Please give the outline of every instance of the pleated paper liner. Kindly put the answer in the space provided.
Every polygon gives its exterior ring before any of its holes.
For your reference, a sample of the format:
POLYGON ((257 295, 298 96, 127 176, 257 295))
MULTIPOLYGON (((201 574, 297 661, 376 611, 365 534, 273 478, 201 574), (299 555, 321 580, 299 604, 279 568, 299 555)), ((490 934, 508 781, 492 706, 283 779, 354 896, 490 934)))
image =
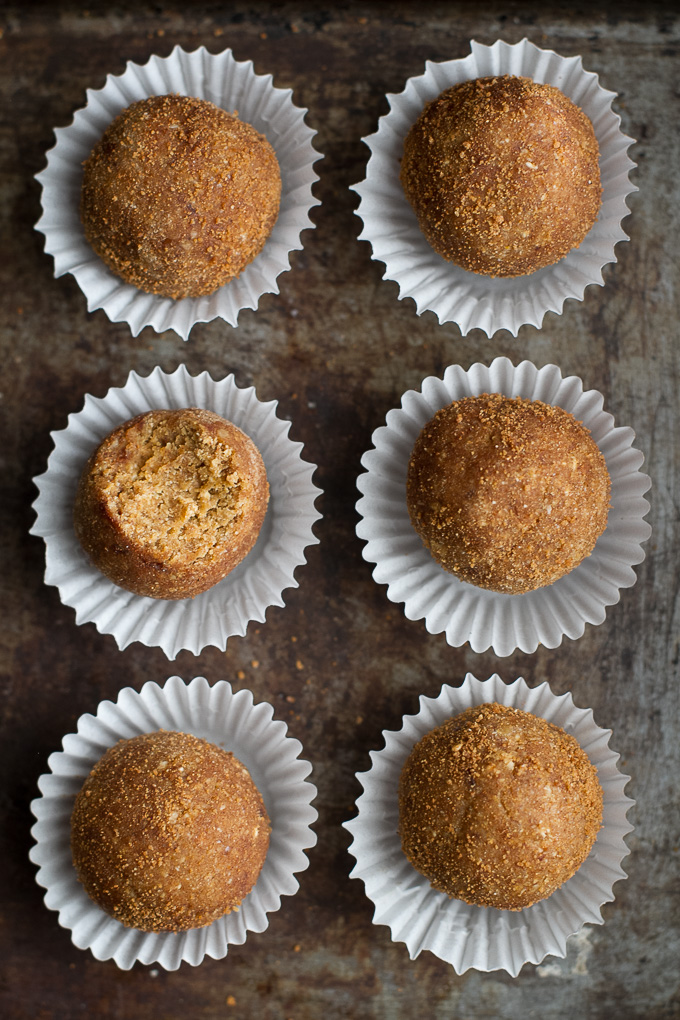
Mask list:
POLYGON ((314 226, 308 211, 319 202, 312 195, 312 184, 319 179, 312 166, 321 156, 311 143, 316 132, 305 124, 306 110, 293 104, 292 90, 273 87, 272 75, 255 74, 252 61, 236 62, 230 49, 212 55, 203 46, 190 53, 177 46, 167 58, 152 56, 144 66, 129 62, 123 75, 109 75, 103 89, 87 91, 87 105, 75 113, 71 126, 55 129, 56 144, 47 154, 47 168, 35 176, 42 186, 42 214, 35 228, 45 235, 45 251, 53 256, 55 277, 71 272, 86 297, 89 312, 102 308, 112 322, 127 322, 134 336, 148 324, 158 332, 173 328, 186 341, 194 324, 219 318, 236 327, 240 310, 256 308, 263 293, 278 293, 278 276, 290 268, 290 252, 302 248, 301 231, 314 226), (204 99, 234 113, 265 135, 275 150, 281 170, 282 190, 279 216, 262 252, 236 277, 208 296, 175 300, 146 293, 116 277, 96 255, 85 238, 79 215, 82 164, 109 124, 127 106, 150 95, 177 93, 204 99))
POLYGON ((515 977, 526 963, 538 963, 547 955, 566 956, 568 938, 587 924, 603 924, 601 907, 614 898, 613 884, 626 876, 620 864, 629 851, 623 838, 633 829, 625 816, 634 802, 622 792, 629 779, 617 767, 619 755, 609 748, 610 731, 596 726, 591 709, 576 708, 570 694, 555 696, 546 682, 531 689, 522 678, 506 685, 497 674, 482 682, 469 673, 461 687, 444 686, 436 698, 421 697, 418 714, 404 716, 402 727, 396 731, 383 731, 385 748, 371 752, 371 769, 357 775, 364 791, 357 801, 357 816, 343 825, 354 837, 348 852, 357 860, 350 876, 364 881, 366 894, 375 906, 373 923, 389 925, 393 941, 405 942, 411 960, 426 949, 452 966, 460 974, 471 968, 483 971, 504 970, 515 977), (469 707, 491 701, 522 709, 556 724, 575 737, 597 769, 604 796, 603 825, 588 858, 572 877, 549 897, 519 912, 472 906, 433 889, 426 878, 414 869, 403 854, 398 833, 398 783, 402 767, 414 744, 430 730, 469 707))
POLYGON ((321 491, 312 482, 315 466, 302 459, 302 444, 289 439, 290 423, 276 416, 277 401, 261 402, 253 387, 239 388, 232 375, 217 381, 206 372, 194 377, 182 366, 169 375, 157 368, 146 378, 131 372, 125 387, 112 389, 102 398, 85 397, 83 411, 69 415, 68 428, 51 434, 55 445, 45 473, 33 479, 40 493, 33 506, 38 516, 30 532, 44 538, 46 549, 45 583, 57 586, 63 603, 76 609, 76 624, 93 622, 101 633, 112 634, 121 650, 134 641, 161 648, 170 660, 184 648, 197 654, 208 644, 224 650, 229 636, 244 635, 250 622, 264 622, 268 607, 284 605, 284 590, 298 585, 294 571, 305 562, 305 548, 318 542, 311 529, 320 516, 314 504, 321 491), (192 599, 170 601, 141 597, 116 586, 94 567, 78 542, 73 527, 73 505, 79 477, 91 453, 117 425, 151 408, 207 407, 238 426, 252 439, 263 457, 270 486, 269 507, 256 545, 241 563, 216 586, 192 599))
POLYGON ((515 367, 507 358, 497 358, 488 366, 477 363, 468 372, 457 366, 449 366, 442 377, 426 377, 420 391, 410 390, 403 395, 400 408, 388 412, 385 425, 372 434, 373 447, 362 456, 363 473, 356 482, 362 496, 355 505, 361 518, 356 527, 358 536, 367 542, 362 554, 373 566, 374 581, 386 585, 389 600, 403 604, 405 615, 412 620, 423 619, 430 634, 444 633, 448 643, 456 647, 468 642, 476 653, 492 648, 498 656, 535 651, 539 644, 554 649, 565 636, 575 640, 583 634, 586 624, 602 624, 608 606, 618 603, 621 589, 632 586, 637 579, 633 567, 644 559, 642 545, 652 533, 644 518, 650 508, 643 495, 651 485, 649 477, 640 471, 644 457, 633 445, 635 434, 629 427, 616 427, 612 415, 603 410, 603 396, 595 390, 585 390, 578 376, 563 377, 557 365, 547 365, 539 369, 526 360, 515 367), (603 453, 611 479, 611 505, 606 528, 591 554, 575 569, 551 585, 522 594, 510 595, 484 590, 460 580, 437 564, 411 525, 406 504, 406 479, 409 459, 418 434, 438 409, 457 399, 487 392, 524 397, 564 408, 584 424, 603 453))
POLYGON ((30 806, 37 820, 31 831, 35 841, 29 856, 38 867, 37 883, 46 889, 45 906, 58 912, 60 925, 69 930, 76 947, 90 950, 97 960, 113 960, 122 969, 130 969, 135 962, 158 964, 168 970, 176 970, 183 961, 195 967, 206 957, 222 960, 231 945, 243 945, 249 932, 262 932, 268 927, 268 914, 280 909, 282 896, 294 895, 299 886, 295 875, 309 867, 305 850, 315 845, 317 836, 310 830, 318 815, 311 805, 317 788, 307 779, 312 765, 299 758, 303 745, 287 735, 286 723, 273 719, 273 707, 265 701, 255 704, 250 690, 233 691, 229 683, 221 680, 212 686, 200 676, 187 683, 174 676, 161 685, 147 682, 139 693, 124 687, 115 702, 103 701, 94 715, 85 714, 78 720, 77 731, 64 737, 62 750, 49 756, 49 771, 39 779, 40 796, 30 806), (247 767, 264 800, 272 828, 268 853, 259 880, 237 910, 230 912, 207 927, 179 933, 145 933, 125 926, 105 913, 90 899, 77 879, 70 852, 70 819, 76 794, 95 763, 116 741, 160 729, 173 730, 194 734, 232 752, 247 767))
POLYGON ((565 58, 525 40, 513 45, 500 41, 488 46, 472 41, 469 57, 438 63, 427 61, 424 74, 409 79, 401 93, 387 95, 391 111, 380 119, 377 132, 363 139, 371 152, 364 181, 352 187, 361 198, 357 213, 364 225, 359 238, 371 242, 373 258, 385 264, 384 278, 398 282, 400 298, 413 298, 418 314, 431 309, 442 323, 454 321, 464 335, 476 327, 490 336, 502 328, 515 335, 524 323, 540 327, 547 311, 562 312, 566 298, 582 300, 588 284, 603 285, 602 266, 616 261, 615 244, 628 239, 621 222, 629 213, 625 198, 637 189, 628 178, 635 165, 626 153, 633 140, 620 131, 620 117, 611 108, 616 94, 601 87, 596 74, 584 70, 580 56, 565 58), (399 177, 404 138, 424 107, 442 91, 465 80, 504 74, 521 75, 556 86, 590 117, 599 145, 603 193, 600 215, 581 245, 555 264, 518 278, 493 278, 469 272, 443 259, 430 247, 403 192, 399 177))

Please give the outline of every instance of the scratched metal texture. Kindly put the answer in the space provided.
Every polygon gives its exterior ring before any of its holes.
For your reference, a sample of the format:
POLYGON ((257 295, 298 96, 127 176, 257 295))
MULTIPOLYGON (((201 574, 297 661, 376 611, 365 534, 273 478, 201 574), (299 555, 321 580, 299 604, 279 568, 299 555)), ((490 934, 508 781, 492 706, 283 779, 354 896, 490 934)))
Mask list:
POLYGON ((678 22, 673 5, 649 2, 557 3, 134 3, 1 3, 0 7, 0 299, 2 555, 0 790, 0 1014, 10 1020, 71 1020, 76 1017, 298 1020, 448 1018, 669 1020, 680 1015, 678 992, 678 528, 680 492, 678 294, 679 179, 678 22), (653 484, 649 518, 654 531, 635 585, 580 640, 503 659, 454 647, 405 617, 373 580, 355 531, 356 478, 371 436, 405 390, 456 362, 464 367, 499 355, 557 365, 602 392, 618 424, 633 426, 653 484), (29 860, 30 803, 48 758, 80 716, 123 687, 173 675, 226 680, 272 703, 315 767, 318 842, 296 897, 285 899, 266 931, 231 949, 227 958, 171 973, 138 965, 126 973, 75 948, 44 903, 29 860), (349 879, 348 835, 340 824, 354 814, 357 780, 386 729, 417 708, 418 697, 461 682, 466 672, 543 682, 592 708, 599 725, 610 728, 635 801, 627 881, 618 883, 603 926, 589 926, 569 943, 567 958, 526 966, 515 980, 503 973, 456 972, 426 951, 415 961, 377 925, 361 883, 349 879), (255 385, 262 400, 274 399, 317 470, 322 521, 287 602, 221 652, 212 648, 168 662, 161 651, 135 644, 122 652, 92 625, 76 626, 74 615, 43 582, 43 542, 31 536, 33 476, 45 470, 52 430, 61 429, 87 393, 101 396, 130 372, 181 364, 255 385), (470 39, 518 41, 524 37, 564 55, 578 54, 618 97, 615 103, 637 167, 626 242, 605 272, 606 284, 518 335, 468 335, 403 301, 358 237, 357 196, 348 188, 363 177, 368 153, 361 141, 388 109, 386 98, 431 60, 465 56, 470 39), (188 343, 147 328, 136 338, 101 312, 90 314, 72 277, 57 279, 36 230, 40 190, 33 177, 44 165, 55 127, 67 125, 89 88, 152 54, 167 55, 175 45, 232 49, 306 106, 322 153, 314 222, 280 287, 231 328, 218 320, 195 328, 188 343))

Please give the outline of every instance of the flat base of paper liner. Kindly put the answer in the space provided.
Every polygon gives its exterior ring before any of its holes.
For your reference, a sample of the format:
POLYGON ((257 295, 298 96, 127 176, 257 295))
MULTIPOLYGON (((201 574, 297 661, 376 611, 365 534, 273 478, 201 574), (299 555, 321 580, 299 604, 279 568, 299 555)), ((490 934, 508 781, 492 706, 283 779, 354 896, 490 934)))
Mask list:
POLYGON ((372 769, 356 775, 365 790, 357 800, 358 815, 343 825, 354 836, 348 852, 357 860, 350 876, 364 881, 367 896, 375 904, 374 923, 389 925, 393 941, 405 942, 412 960, 426 949, 453 966, 458 974, 472 968, 483 971, 504 970, 516 977, 524 963, 538 963, 547 955, 566 956, 567 938, 587 923, 602 924, 601 906, 614 898, 613 883, 627 876, 620 863, 629 852, 623 837, 633 830, 625 815, 634 802, 622 792, 629 779, 615 767, 620 756, 607 747, 611 732, 595 726, 592 711, 576 708, 570 694, 555 696, 546 682, 531 690, 522 678, 507 686, 496 674, 483 683, 468 673, 461 687, 443 686, 438 698, 421 697, 419 713, 405 716, 400 731, 383 731, 385 749, 371 752, 372 769), (409 864, 402 851, 398 834, 398 780, 405 760, 414 744, 428 731, 468 707, 493 701, 513 706, 549 720, 573 735, 595 764, 604 795, 603 825, 590 855, 575 875, 550 897, 518 912, 471 906, 437 891, 409 864))
POLYGON ((252 692, 245 690, 234 693, 229 683, 221 680, 211 687, 202 676, 187 683, 174 675, 163 686, 147 682, 139 694, 131 688, 123 688, 115 702, 102 701, 95 715, 85 714, 78 720, 77 731, 63 738, 63 750, 49 756, 49 771, 37 783, 42 795, 30 805, 37 820, 31 831, 36 843, 29 856, 38 867, 37 882, 46 889, 45 906, 59 912, 59 924, 70 930, 76 947, 91 950, 97 960, 112 960, 125 971, 136 962, 159 964, 167 970, 176 970, 183 961, 195 967, 207 956, 221 960, 230 946, 243 944, 249 932, 263 932, 269 924, 267 914, 280 909, 282 896, 294 895, 300 885, 293 875, 309 867, 305 850, 316 844, 316 834, 309 829, 318 816, 311 804, 318 791, 307 779, 312 765, 298 757, 303 749, 299 741, 288 736, 285 722, 273 719, 273 707, 264 701, 254 705, 252 692), (87 895, 75 875, 70 852, 70 817, 75 797, 89 771, 107 749, 121 739, 160 729, 190 732, 230 751, 246 765, 265 802, 272 826, 269 849, 259 880, 237 910, 202 928, 175 934, 150 934, 126 927, 103 912, 87 895))
POLYGON ((437 64, 427 60, 425 73, 409 79, 403 93, 387 95, 391 111, 379 120, 378 132, 363 139, 371 152, 364 181, 352 187, 361 198, 357 213, 364 225, 359 239, 371 242, 373 258, 385 264, 384 278, 398 282, 401 298, 413 298, 419 314, 431 309, 441 322, 455 321, 464 335, 476 327, 490 336, 502 328, 516 335, 521 326, 528 323, 540 328, 546 311, 561 313, 566 298, 582 300, 588 284, 603 285, 602 266, 615 260, 615 243, 628 239, 620 223, 629 213, 625 198, 637 189, 627 175, 636 166, 625 153, 634 140, 620 132, 620 117, 611 110, 614 93, 600 87, 597 74, 584 71, 580 57, 564 58, 550 50, 542 50, 526 39, 512 46, 500 40, 488 47, 472 40, 470 56, 437 64), (554 265, 515 279, 494 278, 471 273, 441 258, 427 243, 399 180, 404 138, 426 104, 443 90, 465 80, 502 74, 524 75, 559 88, 589 115, 599 142, 603 200, 599 218, 580 246, 554 265))
POLYGON ((313 504, 322 491, 311 482, 316 466, 301 459, 302 445, 289 439, 290 422, 276 417, 277 401, 259 402, 253 387, 239 389, 232 375, 216 381, 206 372, 194 377, 182 366, 169 375, 157 368, 145 379, 132 371, 124 387, 111 389, 104 398, 85 397, 83 410, 70 415, 67 429, 52 433, 54 447, 45 473, 33 479, 40 493, 33 505, 38 517, 30 532, 43 538, 46 546, 46 583, 58 586, 61 602, 76 609, 76 623, 93 622, 101 633, 112 634, 121 650, 134 641, 161 648, 170 660, 185 648, 197 654, 208 644, 224 650, 229 636, 245 635, 249 622, 263 622, 269 606, 284 606, 283 590, 298 586, 294 571, 305 562, 305 548, 318 542, 311 528, 321 516, 313 504), (88 457, 107 434, 119 424, 150 408, 178 408, 191 406, 209 408, 237 425, 252 439, 263 457, 270 486, 269 508, 258 541, 246 558, 219 584, 191 600, 169 601, 136 596, 112 583, 92 565, 74 534, 72 515, 77 482, 88 457))
POLYGON ((525 360, 516 367, 506 358, 496 358, 489 367, 476 363, 467 372, 458 366, 447 367, 443 377, 425 378, 421 391, 410 390, 403 395, 401 408, 388 411, 386 426, 377 429, 372 436, 373 447, 360 460, 366 471, 358 477, 357 486, 362 495, 355 506, 360 516, 356 534, 367 542, 362 557, 375 565, 373 576, 377 583, 386 584, 389 600, 403 604, 406 617, 412 620, 423 619, 430 634, 444 633, 449 644, 458 647, 468 642, 476 653, 492 648, 498 656, 535 651, 539 644, 554 649, 565 636, 575 640, 583 634, 586 624, 602 624, 608 606, 620 601, 620 589, 632 586, 637 578, 633 566, 645 559, 641 544, 649 538, 652 530, 644 520, 650 506, 643 496, 652 483, 640 470, 644 457, 633 445, 633 429, 614 426, 614 418, 603 410, 603 396, 595 390, 584 391, 582 381, 574 376, 563 378, 558 367, 551 364, 539 369, 525 360), (408 462, 418 433, 438 409, 457 399, 487 392, 538 399, 569 411, 589 429, 605 458, 612 484, 609 520, 590 557, 554 584, 525 594, 509 595, 487 591, 461 581, 437 564, 411 525, 406 504, 406 481, 408 462))
POLYGON ((320 202, 312 196, 312 184, 319 179, 312 166, 322 157, 310 141, 316 133, 304 121, 307 110, 293 105, 292 90, 273 87, 271 75, 255 75, 252 61, 237 62, 229 49, 212 55, 203 46, 190 53, 176 46, 167 58, 153 56, 142 66, 129 62, 123 75, 108 75, 104 88, 87 91, 87 105, 75 113, 71 126, 55 129, 56 144, 47 154, 47 168, 35 176, 42 186, 42 215, 35 228, 45 235, 45 251, 54 257, 55 277, 71 272, 85 295, 89 312, 102 308, 112 322, 127 321, 134 336, 148 324, 158 332, 171 328, 186 340, 193 325, 219 317, 236 327, 240 310, 256 308, 263 293, 278 293, 277 276, 290 268, 290 252, 302 248, 300 237, 302 230, 314 227, 308 211, 320 202), (262 252, 238 277, 206 297, 173 300, 146 293, 124 282, 107 268, 86 241, 79 216, 82 164, 110 122, 129 104, 152 95, 173 92, 205 99, 239 116, 266 136, 276 151, 281 171, 282 192, 279 216, 262 252))

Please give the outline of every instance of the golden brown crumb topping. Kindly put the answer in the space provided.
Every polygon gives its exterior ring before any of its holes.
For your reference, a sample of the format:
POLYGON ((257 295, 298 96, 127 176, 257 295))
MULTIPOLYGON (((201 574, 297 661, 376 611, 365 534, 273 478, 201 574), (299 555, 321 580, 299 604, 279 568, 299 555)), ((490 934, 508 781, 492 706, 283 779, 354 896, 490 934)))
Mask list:
POLYGON ((240 273, 261 250, 277 218, 281 191, 280 171, 274 150, 266 138, 238 117, 204 100, 171 94, 151 97, 132 104, 111 123, 85 163, 81 197, 81 216, 88 242, 114 273, 144 291, 177 299, 209 294, 240 273))
POLYGON ((245 766, 229 752, 187 733, 159 731, 120 741, 106 752, 90 773, 76 799, 71 821, 71 847, 77 875, 93 901, 125 925, 145 931, 178 931, 205 926, 238 906, 256 882, 268 849, 270 826, 264 803, 245 766))
POLYGON ((537 401, 491 393, 457 400, 437 412, 420 433, 410 459, 407 481, 407 503, 412 524, 439 564, 466 582, 499 592, 520 593, 550 584, 578 565, 592 551, 608 520, 610 481, 604 457, 586 428, 565 410, 537 401))
POLYGON ((444 258, 476 273, 505 277, 523 275, 553 263, 579 245, 596 220, 601 202, 598 144, 589 118, 558 89, 523 77, 507 76, 469 80, 446 90, 426 106, 405 139, 400 181, 430 245, 444 258))
POLYGON ((434 888, 471 904, 516 910, 547 897, 576 872, 590 852, 602 822, 602 792, 594 766, 576 740, 560 728, 524 711, 492 703, 470 708, 427 734, 415 745, 404 766, 399 785, 400 822, 399 829, 403 851, 413 866, 428 878, 434 888))

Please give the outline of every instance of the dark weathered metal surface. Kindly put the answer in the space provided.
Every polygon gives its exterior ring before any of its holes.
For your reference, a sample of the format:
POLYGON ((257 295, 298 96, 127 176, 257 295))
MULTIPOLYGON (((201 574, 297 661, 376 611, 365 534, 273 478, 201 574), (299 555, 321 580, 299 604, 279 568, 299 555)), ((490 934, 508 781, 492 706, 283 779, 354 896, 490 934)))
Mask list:
POLYGON ((671 5, 637 2, 576 6, 538 3, 134 4, 6 3, 0 7, 0 165, 2 424, 2 646, 0 1014, 9 1018, 138 1017, 385 1018, 669 1018, 678 1015, 678 555, 678 218, 678 24, 671 5), (504 659, 452 647, 405 617, 373 580, 354 529, 360 455, 403 391, 454 362, 465 366, 500 354, 558 365, 603 392, 618 424, 633 426, 653 480, 650 540, 636 586, 578 641, 504 659), (76 949, 43 902, 28 855, 36 779, 79 715, 128 686, 173 675, 231 681, 272 702, 315 766, 319 839, 296 897, 285 899, 266 931, 231 949, 226 960, 172 972, 138 966, 127 974, 76 949), (381 746, 381 734, 445 682, 459 683, 468 670, 483 679, 495 672, 568 691, 611 730, 635 799, 627 881, 618 883, 604 922, 571 940, 567 958, 525 967, 516 980, 502 973, 459 975, 427 952, 414 962, 373 917, 361 883, 349 880, 348 836, 340 823, 351 815, 370 749, 381 746), (168 662, 160 651, 136 644, 119 653, 113 639, 81 625, 43 580, 43 542, 29 536, 34 476, 45 469, 51 430, 61 429, 87 393, 101 395, 136 371, 181 364, 256 386, 261 399, 276 399, 317 471, 324 520, 286 605, 226 647, 168 662), (464 56, 470 39, 518 41, 525 36, 564 55, 579 54, 617 98, 625 132, 639 140, 632 151, 638 188, 616 264, 605 269, 606 285, 517 337, 461 333, 402 300, 361 241, 350 184, 362 179, 368 150, 360 142, 387 109, 386 94, 423 69, 424 60, 464 56), (147 329, 137 338, 99 312, 90 314, 72 277, 57 279, 34 226, 39 214, 39 188, 33 179, 53 141, 53 127, 67 124, 91 87, 154 53, 165 55, 177 44, 231 49, 296 94, 318 136, 321 204, 277 296, 267 296, 232 329, 219 320, 194 328, 189 342, 147 329))

